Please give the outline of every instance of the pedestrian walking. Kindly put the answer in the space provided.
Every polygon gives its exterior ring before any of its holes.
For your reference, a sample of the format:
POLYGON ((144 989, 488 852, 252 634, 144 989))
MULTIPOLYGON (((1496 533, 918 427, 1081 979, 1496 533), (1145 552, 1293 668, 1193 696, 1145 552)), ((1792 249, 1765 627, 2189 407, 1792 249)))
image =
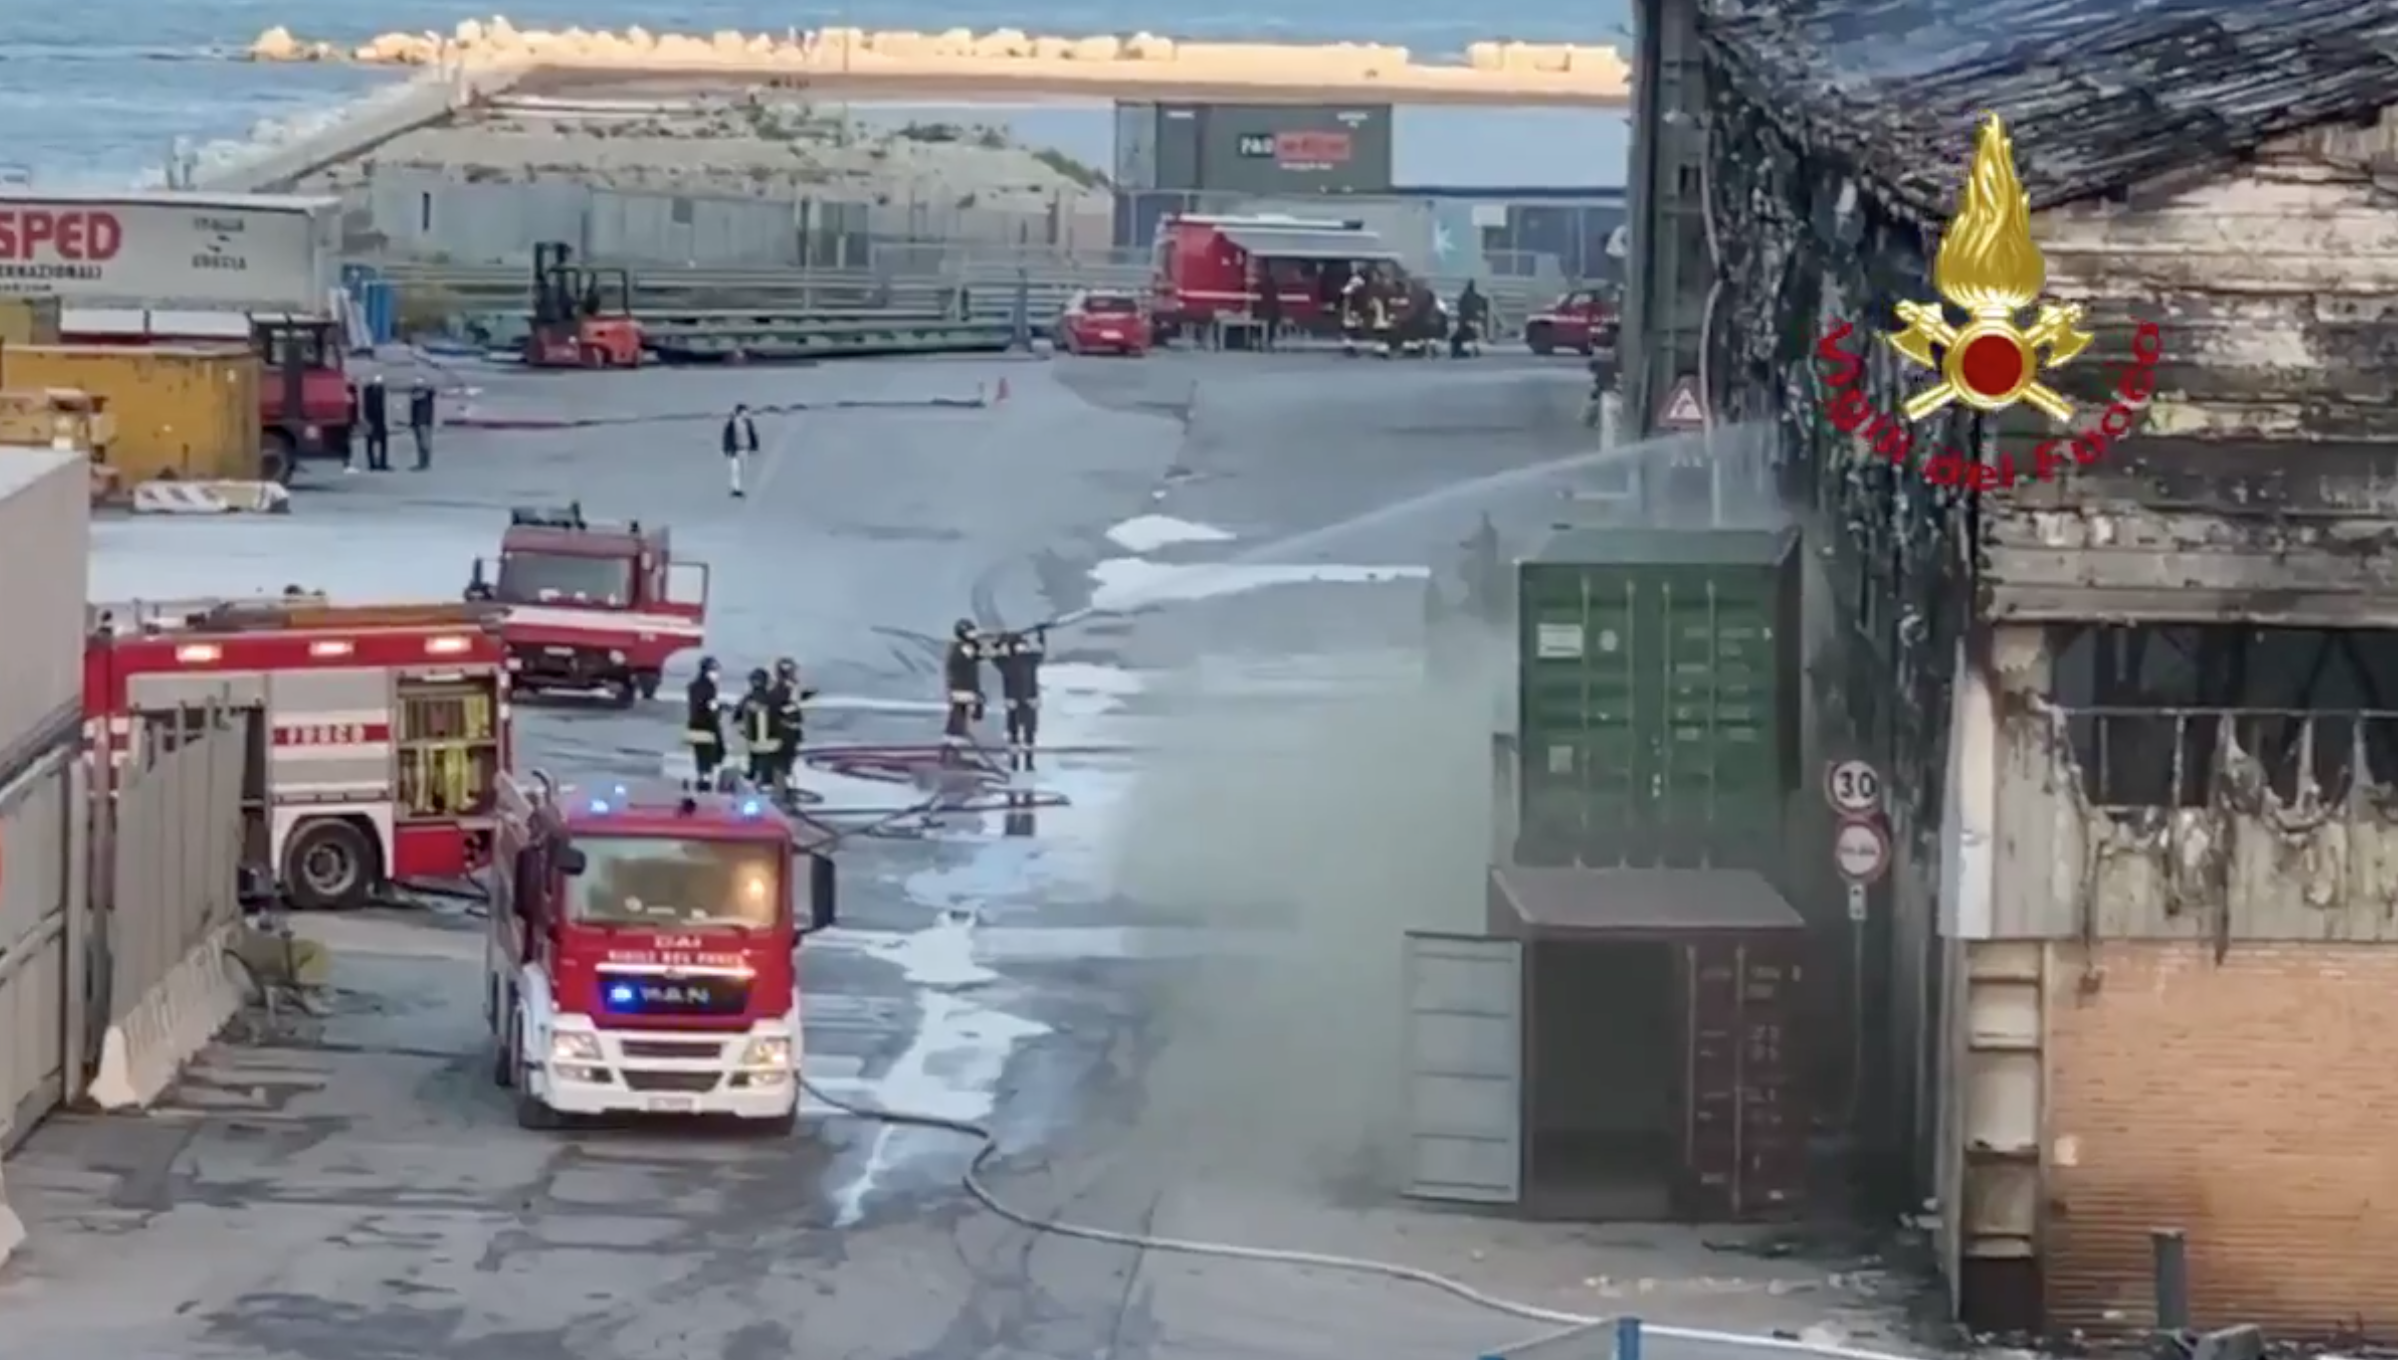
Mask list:
POLYGON ((389 471, 389 422, 388 395, 382 374, 371 375, 361 395, 361 412, 366 429, 366 454, 368 471, 389 471))
POLYGON ((435 421, 435 395, 430 385, 421 377, 413 381, 409 395, 408 419, 416 454, 415 470, 424 471, 430 468, 432 431, 435 421))
POLYGON ((727 462, 730 493, 733 498, 745 498, 746 467, 749 461, 759 450, 759 438, 754 422, 745 404, 737 404, 723 426, 721 441, 722 450, 727 462))

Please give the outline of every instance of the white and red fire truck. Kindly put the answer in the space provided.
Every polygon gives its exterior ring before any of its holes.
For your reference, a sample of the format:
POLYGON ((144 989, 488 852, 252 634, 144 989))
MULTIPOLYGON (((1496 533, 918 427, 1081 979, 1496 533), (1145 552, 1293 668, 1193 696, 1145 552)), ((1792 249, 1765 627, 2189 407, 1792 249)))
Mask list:
POLYGON ((800 936, 830 925, 836 915, 830 837, 810 823, 788 819, 761 796, 670 790, 653 795, 562 790, 537 772, 526 782, 502 778, 487 954, 487 1013, 494 1044, 494 1081, 514 1091, 520 1125, 549 1128, 563 1116, 630 1114, 730 1116, 786 1132, 798 1117, 802 1027, 795 949, 800 936))
POLYGON ((668 659, 702 644, 710 577, 705 563, 676 557, 665 526, 587 523, 578 504, 558 509, 518 508, 502 538, 496 581, 486 578, 484 562, 476 561, 467 599, 495 601, 507 607, 505 631, 513 684, 520 694, 543 690, 607 691, 621 704, 655 696, 668 659))
POLYGON ((142 742, 166 739, 180 713, 209 705, 256 712, 242 797, 256 809, 244 859, 270 868, 286 900, 302 909, 364 906, 397 881, 464 878, 489 859, 496 783, 511 756, 506 674, 497 610, 459 604, 334 607, 318 595, 293 597, 144 603, 94 607, 85 660, 85 728, 92 752, 109 751, 112 765, 140 757, 142 742))
POLYGON ((1343 289, 1352 276, 1376 266, 1398 277, 1397 255, 1359 221, 1306 219, 1275 215, 1232 216, 1170 215, 1159 223, 1153 250, 1150 312, 1158 336, 1193 333, 1212 324, 1249 321, 1257 315, 1261 289, 1271 287, 1280 297, 1283 324, 1303 333, 1329 331, 1343 289))

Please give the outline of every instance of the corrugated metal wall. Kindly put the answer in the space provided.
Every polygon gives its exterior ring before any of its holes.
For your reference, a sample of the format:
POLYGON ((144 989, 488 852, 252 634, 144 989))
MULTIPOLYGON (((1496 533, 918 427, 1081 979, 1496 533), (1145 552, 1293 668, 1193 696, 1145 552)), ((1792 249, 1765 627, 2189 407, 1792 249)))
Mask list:
POLYGON ((895 241, 953 242, 1107 249, 1112 226, 1107 199, 1087 195, 1011 196, 999 204, 933 191, 888 194, 871 202, 715 197, 603 189, 566 183, 473 183, 428 170, 388 169, 347 194, 345 251, 352 256, 429 259, 461 264, 526 263, 536 242, 565 241, 586 258, 708 267, 864 267, 875 247, 895 241))

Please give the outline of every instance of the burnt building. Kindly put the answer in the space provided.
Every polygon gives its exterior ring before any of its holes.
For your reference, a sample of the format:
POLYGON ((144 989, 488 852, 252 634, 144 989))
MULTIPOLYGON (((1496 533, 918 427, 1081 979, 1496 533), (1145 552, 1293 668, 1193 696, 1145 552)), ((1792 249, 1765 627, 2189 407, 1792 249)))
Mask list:
POLYGON ((1815 560, 1813 709, 1822 754, 1868 754, 1886 767, 1896 866, 1872 911, 1870 1134, 1907 1199, 1936 1200, 1944 1270, 1960 1315, 1984 1326, 2117 1331, 2150 1323, 2149 1229, 2186 1229, 2198 1321, 2398 1335, 2397 1072, 2385 1036, 2398 1032, 2398 215, 2398 2, 2128 5, 2089 0, 1649 0, 1643 4, 1628 411, 1647 413, 1677 376, 1700 377, 1717 421, 1768 425, 1815 560), (2044 481, 2035 474, 2049 420, 2023 407, 1991 417, 1959 406, 1914 426, 1904 465, 1826 414, 1841 378, 1893 416, 1927 379, 1884 342, 1901 303, 1934 301, 1933 253, 1956 211, 1978 124, 1995 112, 2009 127, 2051 301, 2083 303, 2094 343, 2046 378, 2091 426, 2137 367, 2154 389, 2130 430, 2044 481), (2019 474, 2012 487, 1928 472, 1929 454, 1946 452, 2019 474), (1845 325, 1856 366, 1825 362, 1818 344, 1845 325))

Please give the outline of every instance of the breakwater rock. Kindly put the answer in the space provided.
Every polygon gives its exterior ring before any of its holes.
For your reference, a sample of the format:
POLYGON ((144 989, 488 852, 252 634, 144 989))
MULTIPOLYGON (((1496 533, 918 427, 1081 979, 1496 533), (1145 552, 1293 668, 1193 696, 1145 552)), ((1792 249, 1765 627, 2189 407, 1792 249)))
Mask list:
POLYGON ((638 26, 621 31, 519 29, 504 18, 459 23, 451 32, 387 33, 351 48, 306 39, 281 26, 266 30, 249 47, 254 61, 431 66, 452 64, 786 71, 795 76, 992 76, 1037 79, 1047 74, 1166 83, 1371 85, 1493 87, 1513 82, 1532 88, 1619 95, 1628 89, 1630 70, 1611 47, 1478 41, 1461 60, 1418 64, 1407 48, 1375 44, 1281 44, 1183 41, 1146 33, 1071 38, 1031 35, 1019 30, 922 32, 827 28, 774 35, 723 31, 704 36, 654 33, 638 26))

